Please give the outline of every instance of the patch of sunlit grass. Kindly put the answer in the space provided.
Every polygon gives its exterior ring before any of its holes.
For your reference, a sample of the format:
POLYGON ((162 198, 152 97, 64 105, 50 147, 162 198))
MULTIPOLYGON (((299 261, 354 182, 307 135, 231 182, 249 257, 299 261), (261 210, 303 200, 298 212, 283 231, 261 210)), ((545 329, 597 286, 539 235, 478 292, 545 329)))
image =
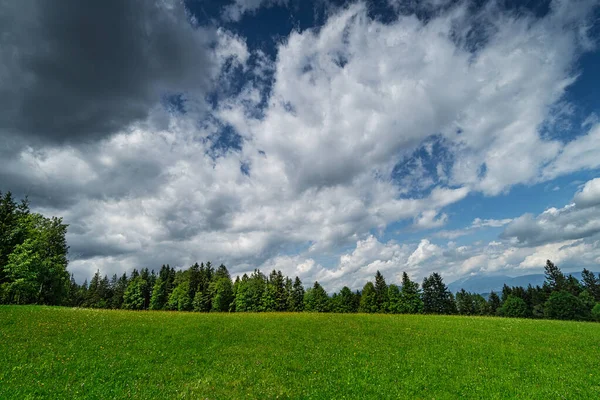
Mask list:
POLYGON ((406 315, 266 314, 207 314, 160 312, 138 312, 37 307, 0 306, 0 399, 59 398, 79 399, 162 398, 484 398, 600 398, 600 345, 600 324, 587 323, 486 318, 406 315))

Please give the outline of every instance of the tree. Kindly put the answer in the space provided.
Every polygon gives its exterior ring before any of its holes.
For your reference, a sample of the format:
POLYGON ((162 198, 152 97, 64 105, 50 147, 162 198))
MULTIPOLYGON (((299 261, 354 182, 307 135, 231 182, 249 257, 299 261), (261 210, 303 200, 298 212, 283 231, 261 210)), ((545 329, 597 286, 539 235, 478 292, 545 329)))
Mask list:
POLYGON ((237 291, 235 300, 236 306, 236 311, 245 312, 258 312, 262 310, 262 297, 266 288, 267 280, 264 274, 261 273, 260 270, 256 269, 249 278, 245 273, 241 280, 237 291))
POLYGON ((122 273, 124 274, 118 279, 116 284, 113 288, 113 295, 111 301, 111 308, 118 309, 122 308, 124 300, 124 295, 126 290, 128 286, 128 281, 126 273, 122 273))
POLYGON ((211 311, 221 312, 225 312, 229 311, 234 300, 234 295, 233 284, 228 270, 225 265, 221 264, 214 273, 208 289, 211 300, 211 311))
POLYGON ((189 288, 190 284, 188 277, 183 277, 182 273, 182 278, 175 287, 171 293, 168 300, 167 305, 167 309, 171 310, 182 311, 192 311, 192 300, 189 296, 190 290, 189 288))
POLYGON ((311 312, 330 312, 330 301, 329 297, 323 287, 315 280, 313 287, 307 291, 306 290, 304 301, 304 310, 311 312))
POLYGON ((564 289, 567 283, 567 279, 558 266, 557 266, 548 259, 544 268, 545 272, 545 282, 549 287, 553 291, 559 291, 564 289))
POLYGON ((523 318, 527 317, 528 311, 527 305, 522 298, 515 296, 511 294, 507 298, 503 303, 499 310, 499 314, 504 317, 523 318))
POLYGON ((423 313, 446 314, 453 314, 456 310, 453 296, 444 283, 442 277, 437 273, 432 273, 429 277, 425 278, 422 285, 423 291, 422 295, 423 305, 423 313))
POLYGON ((401 305, 401 295, 400 288, 394 284, 390 284, 388 287, 388 303, 387 312, 395 314, 400 313, 401 305))
POLYGON ((377 312, 383 313, 387 311, 388 305, 388 287, 384 278, 378 269, 375 276, 375 287, 377 306, 377 312))
POLYGON ((135 274, 136 270, 132 273, 132 277, 135 275, 135 277, 130 280, 124 294, 123 301, 123 308, 133 310, 143 310, 145 305, 145 301, 144 294, 147 290, 148 282, 141 277, 139 273, 135 274))
POLYGON ((499 296, 493 291, 489 294, 488 299, 488 303, 489 313, 492 315, 496 315, 498 310, 499 309, 501 305, 499 296))
POLYGON ((229 311, 231 305, 234 299, 233 294, 233 285, 230 278, 228 273, 227 276, 221 276, 217 274, 215 279, 210 283, 209 289, 211 292, 212 302, 212 306, 211 311, 224 312, 229 311))
POLYGON ((9 255, 14 251, 16 246, 24 242, 28 233, 25 224, 23 223, 29 214, 29 203, 27 197, 18 206, 13 197, 10 191, 3 195, 0 191, 0 286, 8 281, 6 274, 5 267, 8 262, 9 255))
POLYGON ((600 322, 600 303, 597 303, 593 308, 591 312, 591 316, 593 320, 600 322))
POLYGON ((583 288, 588 291, 590 295, 594 298, 596 302, 600 302, 600 277, 596 278, 595 274, 584 268, 582 272, 582 278, 583 288))
POLYGON ((475 307, 472 294, 467 292, 463 289, 456 294, 456 302, 457 310, 460 315, 471 315, 475 314, 475 307))
POLYGON ((373 283, 369 281, 365 285, 362 290, 359 308, 358 312, 365 313, 374 313, 378 312, 377 293, 375 287, 373 283))
POLYGON ((336 313, 351 313, 356 311, 354 308, 354 295, 350 289, 345 285, 341 290, 339 294, 334 294, 331 300, 332 307, 332 311, 336 313))
POLYGON ((423 301, 421 297, 421 293, 419 289, 419 283, 411 281, 407 273, 403 272, 402 280, 402 284, 400 294, 400 302, 398 306, 398 313, 409 313, 411 314, 420 313, 423 311, 423 301))
POLYGON ((288 311, 299 312, 304 310, 304 301, 305 291, 301 281, 298 276, 296 276, 293 285, 291 294, 288 300, 288 311))
POLYGON ((277 294, 275 286, 269 282, 266 286, 263 292, 261 299, 260 311, 270 312, 277 311, 277 294))
POLYGON ((544 309, 545 317, 550 319, 571 320, 583 320, 588 319, 590 315, 582 300, 566 290, 560 290, 552 293, 545 304, 544 309))
MULTIPOLYGON (((0 286, 1 300, 5 303, 27 304, 31 303, 55 305, 61 304, 66 298, 70 284, 70 277, 66 269, 68 248, 65 237, 68 225, 63 224, 61 218, 46 218, 40 214, 27 212, 23 210, 15 217, 17 226, 9 229, 14 229, 7 236, 6 231, 2 233, 2 239, 10 242, 2 244, 2 251, 6 251, 14 243, 14 236, 24 240, 15 245, 9 254, 1 256, 6 260, 6 264, 1 266, 1 275, 3 282, 0 286)), ((3 225, 11 225, 4 220, 3 225)), ((12 219, 4 215, 4 219, 12 219)))

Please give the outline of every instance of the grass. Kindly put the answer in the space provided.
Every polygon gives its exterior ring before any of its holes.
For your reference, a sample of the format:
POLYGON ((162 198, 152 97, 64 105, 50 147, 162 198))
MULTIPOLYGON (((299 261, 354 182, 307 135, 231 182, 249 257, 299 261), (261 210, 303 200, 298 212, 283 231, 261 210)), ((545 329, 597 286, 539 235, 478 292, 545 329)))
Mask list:
POLYGON ((33 306, 1 306, 0 311, 0 399, 76 399, 277 398, 333 399, 364 398, 412 398, 433 399, 486 398, 589 399, 600 398, 600 324, 473 317, 311 314, 210 314, 112 311, 33 306))

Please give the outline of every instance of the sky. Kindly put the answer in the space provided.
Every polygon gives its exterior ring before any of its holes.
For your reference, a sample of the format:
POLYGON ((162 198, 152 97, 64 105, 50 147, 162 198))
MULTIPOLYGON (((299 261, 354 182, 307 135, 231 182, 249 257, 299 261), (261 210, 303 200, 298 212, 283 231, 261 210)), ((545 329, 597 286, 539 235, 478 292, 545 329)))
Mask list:
POLYGON ((404 270, 416 281, 436 271, 448 282, 470 275, 522 275, 542 272, 547 258, 558 264, 565 272, 600 269, 600 9, 598 1, 499 1, 399 0, 359 1, 307 0, 157 1, 125 0, 86 1, 0 0, 0 190, 28 197, 35 211, 62 217, 68 225, 69 269, 80 282, 97 271, 110 275, 141 268, 159 269, 163 263, 183 269, 196 262, 224 263, 234 276, 259 268, 265 272, 277 269, 308 284, 318 280, 328 291, 361 288, 379 269, 390 282, 398 282, 404 270))

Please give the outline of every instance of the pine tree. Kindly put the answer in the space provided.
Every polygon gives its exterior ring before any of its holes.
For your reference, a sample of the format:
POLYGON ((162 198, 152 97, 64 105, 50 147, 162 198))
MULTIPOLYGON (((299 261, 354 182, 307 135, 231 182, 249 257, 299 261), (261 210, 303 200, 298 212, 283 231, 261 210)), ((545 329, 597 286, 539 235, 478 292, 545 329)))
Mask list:
POLYGON ((378 269, 375 276, 375 288, 377 304, 377 312, 384 313, 387 311, 388 304, 388 287, 384 278, 378 269))
POLYGON ((544 267, 546 280, 545 281, 548 285, 552 291, 556 291, 565 290, 567 283, 567 279, 558 266, 557 266, 549 260, 546 261, 546 266, 544 267))
POLYGON ((330 301, 329 297, 323 287, 316 280, 313 287, 307 291, 306 291, 304 299, 304 307, 305 311, 314 312, 330 312, 330 301))
POLYGON ((228 271, 226 274, 220 273, 215 274, 209 288, 211 295, 212 302, 211 307, 211 311, 222 312, 226 312, 230 310, 230 307, 234 299, 233 292, 233 286, 228 271))
POLYGON ((394 284, 390 284, 388 288, 388 309, 387 311, 391 313, 396 314, 401 312, 401 294, 400 290, 398 286, 394 284))
POLYGON ((125 292, 128 286, 128 279, 126 273, 122 273, 124 274, 117 280, 117 283, 113 290, 113 296, 111 300, 111 307, 115 309, 119 309, 123 307, 124 297, 125 292))
POLYGON ((442 277, 437 273, 432 273, 429 277, 424 279, 422 286, 423 290, 422 296, 423 304, 423 313, 446 314, 453 314, 456 310, 456 306, 454 302, 454 296, 448 291, 447 287, 443 282, 442 277))
POLYGON ((498 310, 499 309, 501 305, 499 296, 493 291, 489 294, 488 299, 488 305, 490 312, 491 315, 496 315, 498 310))
POLYGON ((372 282, 368 281, 365 285, 362 290, 359 309, 358 311, 362 313, 374 313, 378 312, 379 308, 377 302, 377 293, 375 287, 372 282))
POLYGON ((592 296, 596 302, 600 302, 600 277, 596 278, 595 274, 584 268, 582 274, 582 280, 584 289, 588 291, 592 296))
POLYGON ((407 273, 403 272, 402 280, 401 293, 400 292, 401 298, 398 313, 407 313, 412 314, 421 313, 423 310, 423 301, 421 297, 421 293, 419 289, 419 283, 411 281, 407 273))
POLYGON ((304 310, 304 303, 305 291, 301 281, 298 276, 296 276, 293 285, 291 296, 288 300, 288 307, 289 311, 299 312, 304 310))

